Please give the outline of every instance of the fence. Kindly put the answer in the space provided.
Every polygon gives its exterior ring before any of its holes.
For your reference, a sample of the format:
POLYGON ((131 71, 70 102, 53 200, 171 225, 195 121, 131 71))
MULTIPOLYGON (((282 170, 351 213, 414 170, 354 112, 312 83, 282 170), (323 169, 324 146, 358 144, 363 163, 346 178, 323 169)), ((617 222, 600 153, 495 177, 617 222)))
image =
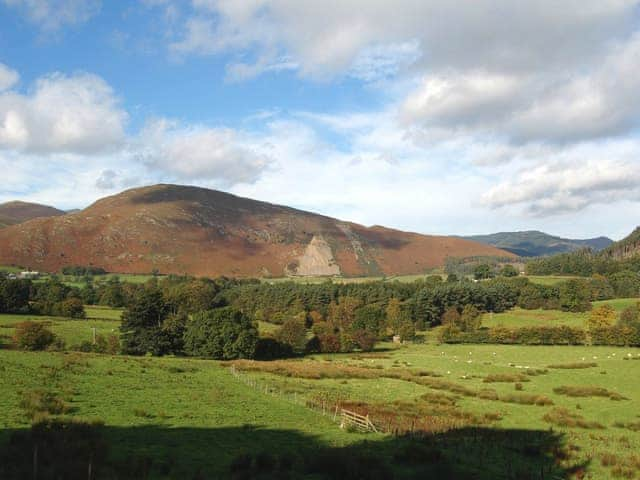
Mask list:
POLYGON ((266 383, 262 383, 248 375, 244 374, 233 365, 230 365, 229 370, 234 377, 243 383, 265 394, 280 398, 313 410, 339 424, 341 428, 353 428, 359 431, 366 431, 396 435, 425 435, 441 433, 451 430, 465 427, 464 423, 459 419, 440 416, 429 416, 408 418, 396 415, 385 414, 377 418, 370 418, 368 412, 357 412, 353 410, 353 403, 318 396, 310 398, 305 397, 295 392, 285 391, 266 383))

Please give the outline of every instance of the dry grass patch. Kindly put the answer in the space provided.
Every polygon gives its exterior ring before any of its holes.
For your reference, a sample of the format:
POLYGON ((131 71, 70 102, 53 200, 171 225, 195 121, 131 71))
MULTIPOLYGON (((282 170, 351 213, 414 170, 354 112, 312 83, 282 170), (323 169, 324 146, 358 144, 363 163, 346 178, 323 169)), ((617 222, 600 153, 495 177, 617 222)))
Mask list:
POLYGON ((530 380, 525 374, 515 373, 499 373, 495 374, 490 374, 486 376, 483 380, 484 383, 508 383, 529 382, 530 380))
POLYGON ((601 397, 608 398, 615 401, 628 400, 627 398, 616 392, 610 391, 602 387, 592 386, 561 386, 553 389, 554 393, 574 397, 601 397))
POLYGON ((636 432, 640 432, 640 421, 632 422, 622 422, 616 421, 613 426, 617 428, 621 428, 636 432))
POLYGON ((553 364, 547 366, 547 368, 554 369, 580 369, 593 368, 598 366, 598 364, 594 362, 577 362, 573 363, 553 364))
POLYGON ((600 423, 593 421, 588 421, 578 414, 574 413, 563 407, 557 407, 547 412, 543 417, 544 422, 563 427, 572 428, 595 429, 604 429, 605 427, 600 423))

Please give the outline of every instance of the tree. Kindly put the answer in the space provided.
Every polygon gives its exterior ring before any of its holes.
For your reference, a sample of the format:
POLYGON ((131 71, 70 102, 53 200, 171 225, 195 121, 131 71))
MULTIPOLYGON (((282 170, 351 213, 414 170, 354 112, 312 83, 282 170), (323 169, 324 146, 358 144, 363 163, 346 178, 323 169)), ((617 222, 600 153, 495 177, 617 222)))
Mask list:
POLYGON ((184 312, 180 312, 178 313, 173 313, 168 315, 162 324, 161 332, 168 349, 172 353, 182 353, 184 349, 184 334, 189 316, 184 312))
POLYGON ((474 278, 477 280, 487 279, 492 277, 493 273, 489 264, 483 263, 484 264, 479 264, 475 267, 473 272, 474 274, 474 278))
POLYGON ((587 321, 587 325, 589 330, 593 330, 610 327, 615 323, 617 317, 616 312, 613 307, 607 304, 604 304, 592 310, 589 317, 587 321))
POLYGON ((614 274, 609 277, 610 282, 617 297, 637 297, 640 293, 640 274, 626 270, 614 274))
POLYGON ((625 308, 621 313, 620 318, 618 324, 621 326, 635 328, 637 329, 640 328, 640 302, 635 305, 625 308))
POLYGON ((276 340, 286 345, 290 346, 294 353, 303 353, 307 343, 307 331, 304 320, 297 318, 291 318, 284 323, 277 332, 275 336, 276 340))
POLYGON ((413 322, 408 320, 402 322, 397 332, 400 337, 401 341, 410 341, 414 339, 416 335, 416 331, 413 322))
POLYGON ((357 310, 355 313, 355 318, 348 327, 352 330, 365 330, 377 337, 384 333, 385 319, 385 313, 381 308, 375 305, 365 305, 357 310))
POLYGON ((205 357, 222 360, 228 360, 240 358, 254 358, 258 339, 258 332, 256 327, 247 315, 231 307, 224 307, 208 311, 197 313, 188 321, 184 335, 184 350, 188 355, 205 357))
POLYGON ((55 341, 55 336, 50 330, 46 329, 42 323, 27 321, 16 325, 14 336, 14 341, 20 349, 35 351, 38 350, 43 350, 50 346, 55 341))
POLYGON ((505 264, 502 268, 500 274, 501 276, 506 277, 514 277, 518 276, 518 272, 512 264, 505 264))
POLYGON ((401 305, 400 301, 396 298, 391 298, 388 303, 387 307, 385 311, 386 317, 386 325, 389 330, 395 334, 399 330, 402 320, 402 314, 401 305))
POLYGON ((564 282, 559 285, 559 290, 560 306, 563 311, 578 312, 584 312, 591 309, 591 302, 590 304, 591 292, 588 283, 583 280, 572 279, 564 282))
POLYGON ((105 286, 99 302, 102 305, 113 307, 123 307, 125 303, 125 298, 122 285, 120 282, 118 277, 111 277, 107 282, 105 286))
POLYGON ((57 303, 54 308, 53 313, 59 316, 81 319, 86 317, 83 303, 81 299, 74 297, 72 297, 57 303))
POLYGON ((460 281, 458 275, 455 274, 455 273, 451 273, 447 275, 446 283, 456 283, 460 281))
POLYGON ((30 297, 31 281, 27 280, 11 280, 0 278, 0 312, 17 313, 28 311, 30 297))
POLYGON ((456 307, 448 307, 445 311, 442 317, 441 323, 446 327, 457 327, 460 323, 460 314, 456 307))
POLYGON ((481 313, 473 304, 467 304, 463 309, 462 313, 459 318, 459 328, 463 331, 474 331, 480 328, 481 322, 481 313))
POLYGON ((353 342, 363 351, 366 352, 372 351, 375 345, 376 341, 376 336, 372 332, 362 329, 353 331, 351 338, 352 337, 353 342))
POLYGON ((142 355, 149 353, 156 355, 162 355, 170 352, 170 343, 162 331, 163 323, 168 314, 168 309, 163 299, 162 293, 159 289, 147 287, 139 291, 131 300, 130 304, 123 314, 120 328, 123 354, 142 355))

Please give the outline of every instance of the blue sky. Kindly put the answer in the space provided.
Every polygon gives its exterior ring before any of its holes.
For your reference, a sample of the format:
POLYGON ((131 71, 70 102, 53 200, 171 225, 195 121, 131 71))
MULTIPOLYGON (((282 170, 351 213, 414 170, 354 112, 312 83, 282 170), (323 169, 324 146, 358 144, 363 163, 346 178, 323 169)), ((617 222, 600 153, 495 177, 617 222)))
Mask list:
POLYGON ((523 2, 480 0, 468 3, 439 0, 183 0, 150 0, 111 2, 96 0, 0 0, 0 167, 6 177, 0 188, 0 201, 19 198, 67 208, 84 207, 99 198, 132 187, 161 182, 199 185, 369 224, 378 224, 426 233, 465 234, 534 228, 572 237, 604 235, 620 238, 637 226, 640 201, 640 27, 637 0, 580 0, 523 2))

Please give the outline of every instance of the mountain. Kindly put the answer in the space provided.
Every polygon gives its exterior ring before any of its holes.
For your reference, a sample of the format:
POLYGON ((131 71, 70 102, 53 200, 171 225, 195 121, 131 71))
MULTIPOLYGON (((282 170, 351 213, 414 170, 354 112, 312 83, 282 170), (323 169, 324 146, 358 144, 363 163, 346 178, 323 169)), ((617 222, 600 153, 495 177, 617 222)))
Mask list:
POLYGON ((170 185, 158 185, 126 191, 100 200, 78 213, 32 221, 0 229, 0 264, 13 264, 44 271, 57 271, 65 265, 97 266, 112 272, 129 273, 146 273, 156 269, 161 272, 204 276, 363 275, 390 275, 423 273, 427 269, 444 265, 446 256, 513 256, 503 250, 460 238, 422 235, 375 226, 371 228, 296 209, 248 199, 217 191, 194 187, 170 185))
POLYGON ((49 206, 26 202, 15 201, 0 204, 0 228, 10 225, 18 224, 35 218, 65 215, 65 212, 49 206))
POLYGON ((549 255, 574 251, 586 247, 599 251, 604 249, 613 243, 613 240, 606 237, 600 237, 583 240, 567 239, 550 235, 539 231, 525 231, 521 232, 504 232, 486 235, 479 235, 464 237, 468 239, 503 249, 523 257, 531 257, 549 255))
POLYGON ((640 227, 637 227, 632 233, 623 239, 611 245, 602 252, 605 255, 618 259, 629 258, 640 254, 640 227))

